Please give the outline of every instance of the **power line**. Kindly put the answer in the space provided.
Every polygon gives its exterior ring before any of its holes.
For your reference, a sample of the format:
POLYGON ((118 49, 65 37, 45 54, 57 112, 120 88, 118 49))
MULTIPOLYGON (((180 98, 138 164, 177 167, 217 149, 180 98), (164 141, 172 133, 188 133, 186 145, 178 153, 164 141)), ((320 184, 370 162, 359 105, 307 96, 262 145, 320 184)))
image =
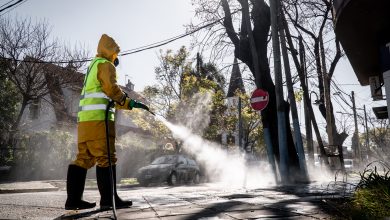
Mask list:
POLYGON ((175 37, 168 39, 164 41, 161 41, 161 43, 157 44, 156 43, 152 44, 149 46, 145 46, 144 48, 138 49, 129 50, 129 52, 125 52, 118 55, 120 56, 124 56, 140 52, 151 49, 155 48, 168 44, 172 42, 180 39, 190 35, 199 31, 210 26, 212 26, 219 22, 221 19, 215 21, 200 27, 187 33, 179 35, 175 37))
POLYGON ((13 1, 15 0, 11 0, 6 3, 0 6, 0 8, 6 5, 7 5, 13 1))
POLYGON ((22 5, 28 1, 29 0, 24 0, 23 2, 19 4, 12 8, 0 15, 0 17, 8 13, 22 5))
POLYGON ((7 9, 11 8, 16 5, 19 4, 25 0, 18 0, 18 1, 10 5, 9 5, 2 9, 0 9, 0 12, 2 12, 7 9))

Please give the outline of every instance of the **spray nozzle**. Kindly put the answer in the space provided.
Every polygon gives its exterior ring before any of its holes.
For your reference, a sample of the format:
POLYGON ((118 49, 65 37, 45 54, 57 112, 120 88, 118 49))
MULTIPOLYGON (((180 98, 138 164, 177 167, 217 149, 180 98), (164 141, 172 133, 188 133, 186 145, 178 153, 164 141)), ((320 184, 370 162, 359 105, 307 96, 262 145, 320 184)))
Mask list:
POLYGON ((148 110, 146 110, 154 116, 156 116, 155 113, 151 112, 153 111, 148 110))

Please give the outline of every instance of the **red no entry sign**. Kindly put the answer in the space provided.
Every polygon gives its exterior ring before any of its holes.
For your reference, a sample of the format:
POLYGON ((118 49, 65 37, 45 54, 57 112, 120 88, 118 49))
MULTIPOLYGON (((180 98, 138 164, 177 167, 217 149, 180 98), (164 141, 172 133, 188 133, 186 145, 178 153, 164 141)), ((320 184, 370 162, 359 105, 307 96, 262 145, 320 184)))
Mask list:
POLYGON ((268 92, 261 89, 257 89, 252 93, 251 100, 251 105, 254 110, 256 110, 260 111, 264 109, 265 109, 268 104, 269 100, 269 96, 268 92))

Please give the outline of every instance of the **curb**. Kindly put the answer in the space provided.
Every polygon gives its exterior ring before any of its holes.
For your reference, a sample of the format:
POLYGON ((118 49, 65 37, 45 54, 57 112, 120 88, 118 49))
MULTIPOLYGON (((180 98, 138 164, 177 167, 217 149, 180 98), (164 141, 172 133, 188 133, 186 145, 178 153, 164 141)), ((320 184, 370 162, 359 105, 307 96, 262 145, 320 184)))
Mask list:
MULTIPOLYGON (((20 189, 0 189, 0 194, 4 194, 19 193, 24 193, 41 192, 48 192, 57 191, 61 191, 63 190, 58 187, 53 186, 53 188, 44 188, 20 189)), ((135 188, 141 186, 138 184, 134 184, 132 185, 117 185, 117 189, 128 189, 135 188)), ((98 188, 96 187, 86 187, 85 190, 98 190, 98 188)))
POLYGON ((25 193, 40 192, 44 192, 59 191, 59 189, 57 188, 39 188, 37 189, 0 189, 0 194, 4 194, 19 193, 25 193))

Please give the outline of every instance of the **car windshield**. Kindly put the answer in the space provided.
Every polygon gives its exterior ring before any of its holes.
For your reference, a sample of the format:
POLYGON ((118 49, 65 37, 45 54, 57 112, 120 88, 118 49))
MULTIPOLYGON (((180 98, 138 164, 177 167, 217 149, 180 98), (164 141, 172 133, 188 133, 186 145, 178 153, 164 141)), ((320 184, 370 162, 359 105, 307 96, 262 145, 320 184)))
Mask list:
POLYGON ((176 161, 176 157, 172 155, 168 156, 164 156, 156 158, 152 163, 153 165, 160 164, 174 164, 176 161))
POLYGON ((352 165, 353 161, 352 163, 352 160, 345 160, 344 163, 346 165, 352 165))

